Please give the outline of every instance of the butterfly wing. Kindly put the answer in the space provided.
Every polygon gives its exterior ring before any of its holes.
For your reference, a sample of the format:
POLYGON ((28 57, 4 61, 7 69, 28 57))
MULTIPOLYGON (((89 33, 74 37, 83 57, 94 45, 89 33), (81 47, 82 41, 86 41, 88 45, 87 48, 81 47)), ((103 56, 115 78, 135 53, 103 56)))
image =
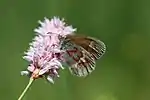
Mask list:
POLYGON ((66 61, 65 61, 68 66, 69 64, 69 69, 71 73, 75 75, 80 77, 84 77, 91 73, 95 68, 96 61, 95 63, 95 61, 101 57, 104 53, 105 51, 105 47, 104 43, 100 41, 90 37, 73 36, 69 36, 63 41, 62 48, 62 49, 66 51, 66 54, 65 52, 64 57, 66 61))
POLYGON ((67 39, 71 41, 69 42, 73 42, 72 43, 82 47, 83 48, 88 52, 90 53, 92 57, 96 60, 100 58, 105 52, 106 51, 106 47, 104 43, 101 41, 97 39, 90 37, 83 36, 73 35, 75 36, 70 35, 66 38, 69 38, 67 39))

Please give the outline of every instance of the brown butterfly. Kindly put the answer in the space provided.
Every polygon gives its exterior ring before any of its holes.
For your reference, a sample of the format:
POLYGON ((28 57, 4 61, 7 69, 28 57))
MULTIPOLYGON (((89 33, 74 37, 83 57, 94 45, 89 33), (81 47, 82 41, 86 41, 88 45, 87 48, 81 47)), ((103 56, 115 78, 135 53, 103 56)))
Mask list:
POLYGON ((65 62, 69 67, 69 69, 71 72, 73 74, 80 77, 84 77, 91 73, 95 68, 96 62, 96 60, 100 59, 101 56, 105 53, 106 49, 106 48, 105 44, 101 41, 97 39, 91 37, 78 35, 67 35, 63 40, 61 45, 61 49, 64 50, 65 50, 65 54, 63 56, 65 60, 65 62))

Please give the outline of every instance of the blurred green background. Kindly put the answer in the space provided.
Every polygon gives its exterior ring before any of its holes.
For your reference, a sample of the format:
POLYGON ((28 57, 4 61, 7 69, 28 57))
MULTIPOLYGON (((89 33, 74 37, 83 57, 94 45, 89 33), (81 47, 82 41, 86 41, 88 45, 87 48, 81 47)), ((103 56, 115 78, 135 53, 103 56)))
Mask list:
POLYGON ((25 96, 23 100, 150 100, 150 42, 150 1, 146 0, 31 0, 1 0, 0 3, 0 59, 1 66, 0 69, 0 100, 17 100, 17 99, 28 82, 28 78, 20 75, 20 71, 26 69, 28 64, 25 60, 22 59, 23 52, 28 48, 28 43, 31 41, 35 34, 34 35, 33 29, 38 26, 37 20, 43 20, 44 17, 52 18, 54 16, 58 16, 62 18, 65 18, 67 23, 73 25, 73 27, 78 28, 77 33, 80 34, 80 33, 99 38, 101 40, 107 45, 107 51, 105 55, 97 62, 97 66, 95 71, 89 76, 85 78, 79 78, 71 75, 68 70, 61 71, 61 77, 56 81, 54 85, 48 83, 44 80, 40 79, 35 82, 29 90, 25 96))

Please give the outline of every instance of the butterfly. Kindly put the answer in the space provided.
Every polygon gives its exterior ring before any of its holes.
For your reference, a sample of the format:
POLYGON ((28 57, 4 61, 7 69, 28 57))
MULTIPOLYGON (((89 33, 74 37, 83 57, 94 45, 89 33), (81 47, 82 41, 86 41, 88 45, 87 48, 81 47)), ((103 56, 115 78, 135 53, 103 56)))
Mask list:
POLYGON ((84 77, 88 75, 94 70, 96 65, 96 61, 101 58, 104 54, 106 50, 106 48, 105 44, 101 41, 95 38, 87 36, 79 35, 67 35, 63 40, 61 44, 61 50, 64 50, 65 52, 63 56, 63 57, 65 60, 65 64, 69 66, 69 69, 72 74, 80 77, 84 77))

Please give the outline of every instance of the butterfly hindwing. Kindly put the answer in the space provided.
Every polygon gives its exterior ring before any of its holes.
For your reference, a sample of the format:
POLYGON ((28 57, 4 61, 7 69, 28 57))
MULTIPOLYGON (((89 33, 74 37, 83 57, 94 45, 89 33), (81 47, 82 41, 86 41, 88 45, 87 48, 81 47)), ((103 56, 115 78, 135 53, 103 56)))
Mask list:
POLYGON ((81 77, 82 76, 86 76, 92 72, 95 68, 95 60, 91 58, 87 52, 83 50, 82 53, 83 56, 81 57, 80 58, 77 62, 71 65, 70 65, 69 69, 71 72, 71 73, 81 77))

